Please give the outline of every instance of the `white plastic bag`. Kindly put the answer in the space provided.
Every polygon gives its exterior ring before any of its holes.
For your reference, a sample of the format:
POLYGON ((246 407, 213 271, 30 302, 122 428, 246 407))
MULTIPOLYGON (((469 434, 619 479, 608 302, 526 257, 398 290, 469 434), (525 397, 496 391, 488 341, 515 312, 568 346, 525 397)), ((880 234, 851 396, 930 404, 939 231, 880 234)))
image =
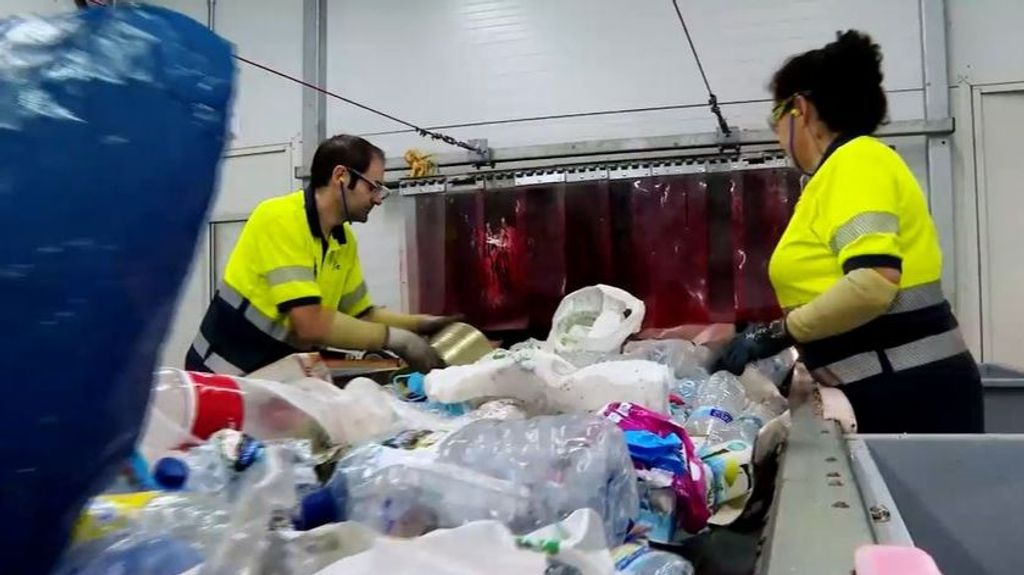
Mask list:
POLYGON ((602 363, 579 369, 555 354, 538 350, 521 350, 470 366, 462 366, 433 371, 425 377, 424 389, 431 400, 446 403, 475 402, 506 398, 518 400, 530 415, 587 412, 595 411, 612 401, 633 402, 663 413, 667 412, 668 387, 672 380, 668 367, 649 361, 631 360, 602 363))
POLYGON ((644 303, 624 290, 606 285, 597 285, 578 290, 568 295, 562 300, 553 317, 552 326, 547 342, 548 346, 557 353, 584 351, 608 353, 619 351, 627 338, 640 330, 645 314, 644 303))
POLYGON ((439 530, 414 539, 381 538, 367 551, 341 560, 319 571, 316 575, 374 575, 385 573, 392 575, 419 575, 425 573, 436 575, 463 575, 470 573, 486 572, 492 575, 543 575, 547 562, 543 554, 520 548, 509 529, 496 521, 480 521, 449 530, 439 530))

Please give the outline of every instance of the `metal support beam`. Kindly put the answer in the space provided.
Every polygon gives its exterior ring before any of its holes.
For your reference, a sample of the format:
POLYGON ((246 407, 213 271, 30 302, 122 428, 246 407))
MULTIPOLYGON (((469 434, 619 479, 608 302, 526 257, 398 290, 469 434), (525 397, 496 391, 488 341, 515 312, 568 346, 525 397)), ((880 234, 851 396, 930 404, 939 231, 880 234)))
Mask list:
MULTIPOLYGON (((326 86, 326 40, 327 36, 326 25, 327 0, 303 0, 303 45, 302 60, 304 81, 319 86, 326 86)), ((326 95, 316 90, 304 89, 302 93, 302 165, 296 168, 295 175, 297 179, 308 179, 309 167, 318 144, 326 138, 326 95)))
MULTIPOLYGON (((664 152, 695 150, 716 150, 741 146, 777 146, 777 136, 770 130, 735 130, 725 138, 720 132, 713 132, 654 137, 612 139, 493 149, 491 161, 495 164, 542 162, 554 159, 569 160, 629 160, 628 155, 658 154, 664 152)), ((946 136, 954 131, 954 121, 944 116, 926 121, 897 121, 882 127, 878 133, 881 138, 925 135, 946 136)), ((473 168, 474 162, 462 153, 434 155, 434 160, 439 168, 464 166, 473 168)), ((403 158, 389 158, 386 163, 389 172, 407 169, 403 158)))
POLYGON ((212 31, 216 31, 216 8, 217 0, 207 0, 207 27, 212 31))
MULTIPOLYGON (((940 236, 940 246, 944 256, 942 274, 943 284, 949 301, 956 301, 957 282, 953 174, 951 147, 950 139, 944 134, 933 134, 926 138, 928 180, 927 185, 932 215, 940 236)), ((922 48, 925 121, 950 117, 945 0, 919 0, 922 48)))

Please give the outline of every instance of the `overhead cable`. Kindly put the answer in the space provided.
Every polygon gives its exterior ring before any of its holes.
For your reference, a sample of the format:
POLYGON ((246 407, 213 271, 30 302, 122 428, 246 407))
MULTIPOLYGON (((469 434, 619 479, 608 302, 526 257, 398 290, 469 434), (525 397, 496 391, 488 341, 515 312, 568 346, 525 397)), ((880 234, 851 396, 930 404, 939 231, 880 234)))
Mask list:
POLYGON ((681 25, 690 48, 709 97, 708 104, 712 113, 715 115, 721 132, 725 135, 730 135, 731 131, 720 109, 717 97, 712 90, 700 58, 694 44, 683 15, 678 4, 678 0, 671 0, 679 21, 681 25))
POLYGON ((427 137, 482 155, 486 155, 485 151, 466 142, 457 139, 449 135, 424 128, 343 96, 316 85, 241 56, 234 54, 234 58, 242 62, 270 73, 292 81, 308 88, 398 123, 410 128, 423 137, 427 137))
MULTIPOLYGON (((233 53, 234 58, 244 63, 293 82, 328 96, 395 122, 410 128, 422 137, 428 137, 469 151, 484 157, 488 155, 487 151, 446 134, 427 129, 341 95, 268 66, 233 53)), ((84 0, 94 5, 101 6, 107 6, 102 0, 84 0)))

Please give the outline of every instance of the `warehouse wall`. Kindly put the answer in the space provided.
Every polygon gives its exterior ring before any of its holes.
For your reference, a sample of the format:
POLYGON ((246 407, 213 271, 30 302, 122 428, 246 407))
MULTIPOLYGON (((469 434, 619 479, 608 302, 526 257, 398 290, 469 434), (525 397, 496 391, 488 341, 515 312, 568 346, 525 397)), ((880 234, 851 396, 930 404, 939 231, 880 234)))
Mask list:
POLYGON ((1019 26, 1024 20, 1024 3, 1008 0, 950 0, 947 5, 951 104, 957 123, 953 144, 958 282, 958 314, 975 354, 985 360, 1024 367, 1024 301, 1018 296, 1024 277, 1024 258, 1020 254, 1020 214, 1024 204, 1024 171, 1019 160, 1019 136, 1024 133, 1024 39, 1019 26), (986 93, 991 90, 1007 90, 998 94, 986 93), (991 149, 992 142, 1000 143, 999 149, 991 149), (990 142, 990 149, 983 149, 986 141, 990 142))

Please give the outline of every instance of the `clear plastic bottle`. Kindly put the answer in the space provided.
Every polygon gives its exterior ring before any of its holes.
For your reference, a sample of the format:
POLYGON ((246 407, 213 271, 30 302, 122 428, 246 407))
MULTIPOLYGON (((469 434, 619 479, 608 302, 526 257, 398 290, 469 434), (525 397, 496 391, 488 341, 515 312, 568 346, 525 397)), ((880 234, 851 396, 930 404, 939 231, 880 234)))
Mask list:
POLYGON ((622 433, 610 422, 592 415, 568 414, 537 417, 522 421, 480 420, 451 433, 438 447, 438 460, 470 468, 530 489, 529 515, 518 517, 510 527, 515 531, 530 530, 561 520, 577 509, 591 508, 603 517, 607 541, 613 544, 622 542, 631 521, 639 515, 639 501, 632 463, 622 433))
POLYGON ((302 502, 301 516, 297 526, 301 529, 310 529, 328 522, 352 520, 366 524, 385 534, 402 537, 418 536, 438 528, 456 527, 472 521, 490 519, 509 525, 528 511, 529 493, 524 487, 459 466, 442 463, 412 455, 402 450, 375 445, 368 445, 355 450, 339 461, 335 474, 324 489, 306 496, 302 502))
POLYGON ((752 403, 739 415, 734 422, 724 427, 716 426, 708 438, 708 444, 712 445, 734 440, 739 440, 753 446, 760 430, 775 415, 769 406, 762 404, 752 403))
POLYGON ((717 428, 724 427, 732 423, 744 408, 747 402, 743 386, 735 376, 725 371, 719 371, 712 375, 704 385, 698 390, 694 408, 687 420, 685 428, 688 433, 697 436, 708 436, 717 428))
POLYGON ((214 494, 190 492, 172 492, 159 495, 152 500, 138 513, 137 520, 142 531, 151 534, 158 534, 187 542, 198 551, 203 554, 222 540, 227 531, 231 521, 231 508, 224 499, 214 494))
POLYGON ((649 550, 638 556, 617 572, 623 575, 695 575, 695 570, 692 564, 684 558, 674 554, 658 550, 649 550))
POLYGON ((172 451, 200 443, 221 429, 233 429, 243 431, 260 440, 308 439, 316 443, 333 443, 329 438, 342 437, 356 443, 390 425, 394 416, 386 402, 375 408, 379 398, 372 394, 338 389, 326 382, 309 378, 286 384, 270 381, 185 371, 179 369, 163 368, 156 372, 147 423, 140 446, 147 459, 156 460, 172 451))

